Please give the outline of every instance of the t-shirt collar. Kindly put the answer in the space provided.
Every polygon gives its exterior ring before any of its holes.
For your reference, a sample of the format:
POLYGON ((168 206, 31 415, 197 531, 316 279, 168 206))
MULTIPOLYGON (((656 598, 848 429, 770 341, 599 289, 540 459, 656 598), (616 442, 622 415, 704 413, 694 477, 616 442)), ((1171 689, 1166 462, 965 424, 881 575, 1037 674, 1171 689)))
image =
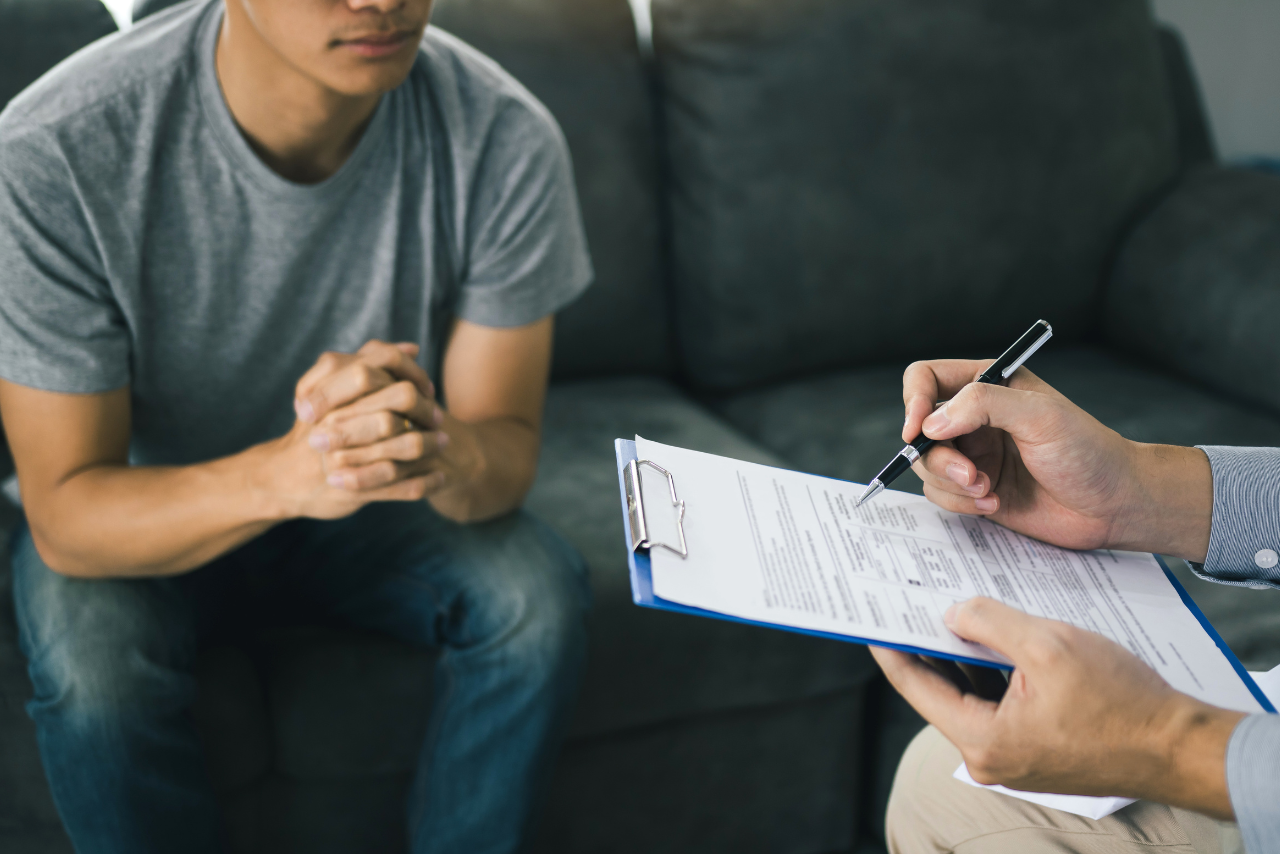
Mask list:
POLYGON ((355 148, 340 168, 329 178, 314 184, 301 184, 282 177, 265 164, 252 149, 236 124, 223 95, 216 71, 215 56, 218 35, 224 12, 221 0, 211 0, 203 14, 196 39, 197 51, 196 63, 199 91, 202 108, 219 142, 239 168, 248 173, 260 187, 278 198, 314 203, 350 188, 363 171, 372 152, 378 147, 385 133, 390 98, 384 94, 355 148))

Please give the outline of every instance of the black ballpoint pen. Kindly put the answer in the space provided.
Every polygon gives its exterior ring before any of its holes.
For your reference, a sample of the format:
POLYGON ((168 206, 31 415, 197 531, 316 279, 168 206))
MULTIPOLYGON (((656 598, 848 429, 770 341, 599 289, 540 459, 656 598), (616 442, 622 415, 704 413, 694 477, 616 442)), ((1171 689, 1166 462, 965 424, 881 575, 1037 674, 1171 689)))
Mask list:
MULTIPOLYGON (((1040 319, 979 376, 976 382, 998 384, 1011 375, 1053 335, 1051 324, 1040 319)), ((909 469, 917 459, 933 446, 934 441, 921 433, 917 438, 903 448, 866 488, 855 506, 860 506, 871 499, 909 469)))

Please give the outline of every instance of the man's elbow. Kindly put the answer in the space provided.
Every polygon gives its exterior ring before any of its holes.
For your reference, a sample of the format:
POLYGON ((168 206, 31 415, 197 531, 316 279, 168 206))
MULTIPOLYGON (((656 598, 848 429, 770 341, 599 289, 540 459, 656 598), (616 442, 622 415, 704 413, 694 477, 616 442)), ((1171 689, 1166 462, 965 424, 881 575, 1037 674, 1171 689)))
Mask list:
POLYGON ((54 540, 42 534, 36 526, 32 525, 30 530, 32 542, 39 557, 45 567, 57 574, 71 578, 92 578, 101 576, 92 564, 74 555, 68 550, 62 547, 54 540))

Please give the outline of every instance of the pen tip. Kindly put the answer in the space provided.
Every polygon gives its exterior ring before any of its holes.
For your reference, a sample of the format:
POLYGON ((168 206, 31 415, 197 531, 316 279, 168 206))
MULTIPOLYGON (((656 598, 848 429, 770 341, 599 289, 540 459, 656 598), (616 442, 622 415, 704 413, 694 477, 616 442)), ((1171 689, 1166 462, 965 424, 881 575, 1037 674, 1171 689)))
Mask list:
POLYGON ((884 486, 877 478, 868 485, 855 504, 855 509, 861 506, 883 490, 884 486))

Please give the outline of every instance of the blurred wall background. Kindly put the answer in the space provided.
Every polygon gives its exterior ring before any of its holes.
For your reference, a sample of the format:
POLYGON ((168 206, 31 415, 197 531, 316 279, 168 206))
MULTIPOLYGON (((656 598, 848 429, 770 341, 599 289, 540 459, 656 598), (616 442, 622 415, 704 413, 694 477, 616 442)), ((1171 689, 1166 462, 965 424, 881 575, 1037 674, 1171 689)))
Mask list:
MULTIPOLYGON (((1231 162, 1264 158, 1280 161, 1280 48, 1280 0, 1153 0, 1158 17, 1178 28, 1188 43, 1207 105, 1220 157, 1231 162)), ((128 26, 133 0, 103 0, 123 28, 128 26)), ((648 36, 648 0, 631 0, 642 38, 648 36)))
POLYGON ((1207 106, 1220 157, 1234 161, 1267 158, 1280 161, 1280 2, 1276 0, 1153 0, 1158 17, 1179 29, 1188 44, 1207 106))

